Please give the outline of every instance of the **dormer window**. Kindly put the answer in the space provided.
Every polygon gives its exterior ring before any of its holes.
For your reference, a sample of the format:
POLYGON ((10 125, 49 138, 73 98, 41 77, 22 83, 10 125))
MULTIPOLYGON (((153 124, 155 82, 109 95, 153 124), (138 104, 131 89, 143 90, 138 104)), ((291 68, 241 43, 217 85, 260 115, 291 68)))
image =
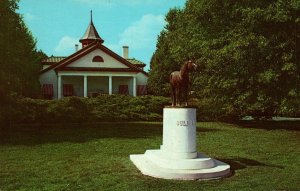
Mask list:
POLYGON ((92 61, 95 62, 104 62, 103 58, 100 56, 95 56, 92 61))

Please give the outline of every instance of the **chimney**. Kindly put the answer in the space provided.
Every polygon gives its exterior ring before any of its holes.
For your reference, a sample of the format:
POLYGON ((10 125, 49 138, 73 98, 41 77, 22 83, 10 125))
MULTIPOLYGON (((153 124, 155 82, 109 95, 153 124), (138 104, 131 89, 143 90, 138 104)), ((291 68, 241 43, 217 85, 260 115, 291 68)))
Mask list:
POLYGON ((76 53, 79 49, 78 44, 75 44, 75 51, 76 53))
POLYGON ((123 58, 128 59, 129 57, 129 47, 127 46, 123 46, 123 58))

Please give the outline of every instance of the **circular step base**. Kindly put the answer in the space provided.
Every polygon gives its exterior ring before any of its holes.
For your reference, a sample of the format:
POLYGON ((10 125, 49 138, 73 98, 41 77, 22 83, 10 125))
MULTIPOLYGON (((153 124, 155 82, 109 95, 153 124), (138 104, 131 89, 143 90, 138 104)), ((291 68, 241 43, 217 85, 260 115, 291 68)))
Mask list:
POLYGON ((130 159, 135 165, 142 173, 142 174, 147 175, 153 177, 167 179, 193 180, 202 179, 216 179, 228 176, 231 174, 230 167, 228 164, 222 162, 215 159, 210 158, 214 161, 214 166, 210 168, 204 168, 204 169, 200 167, 199 169, 171 169, 155 163, 150 160, 149 159, 145 154, 133 154, 135 155, 130 155, 130 159))
POLYGON ((200 153, 196 153, 196 157, 188 159, 184 158, 174 158, 170 157, 169 153, 165 153, 164 151, 160 150, 147 150, 144 155, 146 156, 148 160, 152 161, 155 164, 159 166, 163 166, 164 168, 175 169, 184 169, 188 170, 199 169, 206 169, 211 168, 215 166, 215 162, 212 158, 208 157, 207 156, 200 153))

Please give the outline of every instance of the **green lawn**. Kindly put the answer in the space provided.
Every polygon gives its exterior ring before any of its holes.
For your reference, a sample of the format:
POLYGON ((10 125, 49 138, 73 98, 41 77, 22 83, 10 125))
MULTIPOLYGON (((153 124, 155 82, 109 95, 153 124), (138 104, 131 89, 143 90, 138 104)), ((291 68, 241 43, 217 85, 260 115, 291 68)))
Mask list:
POLYGON ((198 139, 198 151, 205 153, 210 156, 230 164, 233 171, 233 176, 221 180, 199 181, 181 181, 157 179, 142 175, 129 160, 129 155, 143 153, 148 149, 158 149, 162 141, 162 123, 111 123, 89 124, 29 125, 20 125, 8 126, 0 130, 0 190, 102 190, 164 190, 168 191, 177 190, 282 190, 300 190, 300 122, 263 122, 257 123, 249 122, 240 124, 218 123, 208 122, 206 123, 198 123, 197 135, 198 139))

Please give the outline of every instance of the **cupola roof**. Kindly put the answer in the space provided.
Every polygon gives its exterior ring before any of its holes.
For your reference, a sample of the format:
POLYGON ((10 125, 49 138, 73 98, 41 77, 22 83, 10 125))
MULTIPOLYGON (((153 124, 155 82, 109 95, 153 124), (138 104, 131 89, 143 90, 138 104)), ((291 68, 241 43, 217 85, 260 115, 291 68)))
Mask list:
POLYGON ((91 20, 89 25, 86 30, 86 31, 82 37, 79 41, 82 42, 87 40, 91 41, 89 40, 94 40, 92 41, 96 40, 101 42, 102 44, 104 41, 100 36, 97 31, 93 23, 92 16, 92 10, 91 12, 91 20))

